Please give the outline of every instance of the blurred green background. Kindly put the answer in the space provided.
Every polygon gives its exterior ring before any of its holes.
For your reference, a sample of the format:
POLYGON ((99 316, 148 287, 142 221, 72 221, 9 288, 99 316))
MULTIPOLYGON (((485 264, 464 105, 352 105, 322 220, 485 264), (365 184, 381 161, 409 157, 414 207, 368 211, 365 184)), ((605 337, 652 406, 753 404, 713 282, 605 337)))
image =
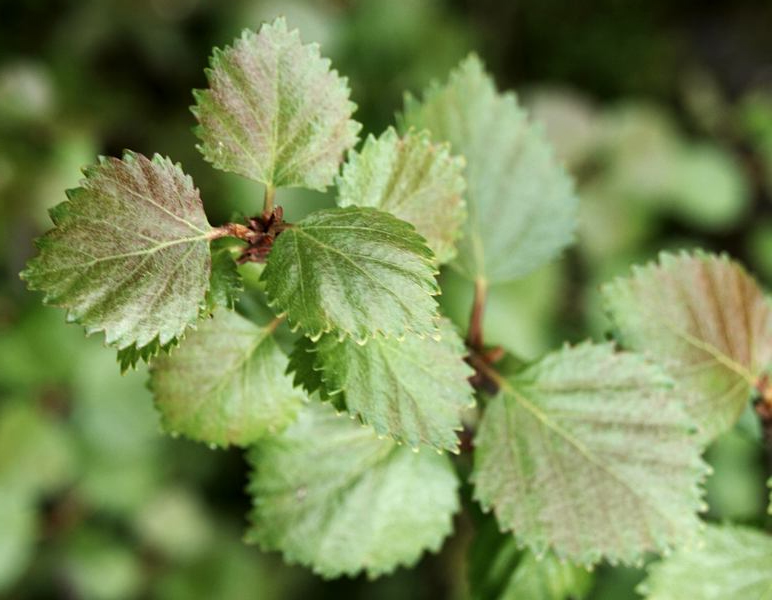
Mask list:
MULTIPOLYGON (((514 88, 542 125, 576 180, 582 203, 577 245, 562 259, 515 284, 492 289, 486 320, 489 341, 530 359, 564 341, 604 336, 609 326, 598 305, 596 285, 667 248, 698 246, 727 251, 744 262, 768 286, 772 281, 772 1, 589 0, 583 3, 548 0, 227 0, 0 0, 0 531, 0 597, 85 599, 466 598, 466 558, 478 519, 473 514, 457 519, 458 535, 436 556, 426 556, 415 570, 401 570, 372 584, 362 579, 326 582, 240 542, 249 501, 244 492, 245 467, 240 451, 218 451, 162 435, 142 369, 120 377, 113 353, 75 326, 65 326, 62 312, 41 306, 39 297, 26 291, 16 275, 33 252, 32 239, 48 227, 47 209, 64 199, 64 189, 78 184, 80 168, 100 154, 118 155, 123 148, 167 154, 181 163, 201 189, 211 223, 221 222, 235 212, 255 213, 262 200, 259 186, 209 168, 194 148, 191 88, 206 86, 203 70, 212 46, 229 43, 241 30, 283 13, 306 41, 317 41, 349 80, 365 132, 378 133, 391 123, 405 89, 420 92, 433 77, 439 79, 473 48, 485 59, 501 87, 514 88)), ((764 466, 755 420, 749 414, 736 429, 717 441, 707 455, 716 472, 708 483, 709 518, 762 525, 765 511, 764 466)), ((589 599, 632 599, 641 570, 602 567, 587 585, 589 599)), ((442 302, 447 313, 463 328, 473 293, 468 284, 444 272, 442 302)), ((278 198, 292 219, 332 201, 328 194, 285 191, 278 198)), ((494 554, 495 540, 482 550, 494 554)))

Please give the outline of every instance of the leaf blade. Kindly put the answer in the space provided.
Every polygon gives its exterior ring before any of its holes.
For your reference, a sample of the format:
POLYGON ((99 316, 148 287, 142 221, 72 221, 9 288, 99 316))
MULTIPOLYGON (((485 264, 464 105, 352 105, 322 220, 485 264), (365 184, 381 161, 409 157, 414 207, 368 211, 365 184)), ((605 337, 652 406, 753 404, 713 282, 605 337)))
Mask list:
POLYGON ((684 598, 699 598, 703 600, 717 600, 727 598, 743 598, 763 600, 770 597, 772 590, 772 538, 759 531, 747 527, 708 525, 704 535, 704 545, 699 548, 684 549, 650 566, 648 577, 636 590, 650 600, 680 600, 684 598))
POLYGON ((36 242, 40 252, 21 275, 31 289, 45 291, 44 303, 67 309, 67 320, 81 323, 89 333, 104 331, 106 343, 123 349, 133 345, 140 349, 157 339, 162 346, 170 343, 197 319, 208 285, 211 262, 208 237, 210 230, 199 195, 190 178, 168 159, 156 155, 152 160, 128 151, 122 159, 101 157, 100 163, 87 169, 80 187, 67 193, 70 199, 50 211, 55 226, 36 242))
POLYGON ((425 550, 436 551, 452 527, 452 516, 458 509, 457 478, 447 457, 431 452, 416 453, 389 440, 380 440, 367 428, 358 427, 348 419, 337 415, 327 406, 312 403, 294 424, 278 438, 269 439, 254 447, 248 458, 254 469, 248 488, 255 498, 247 541, 259 543, 265 550, 281 550, 286 560, 313 567, 315 572, 325 577, 356 574, 363 570, 371 578, 393 571, 397 566, 414 564, 425 550))
POLYGON ((696 252, 675 254, 661 253, 658 263, 635 269, 632 276, 605 285, 602 290, 605 306, 620 333, 623 344, 632 349, 648 353, 665 367, 687 392, 686 407, 707 441, 733 425, 749 400, 751 388, 760 372, 772 359, 772 345, 768 342, 772 327, 772 310, 756 282, 736 263, 724 256, 696 252))
POLYGON ((406 98, 400 125, 403 130, 410 126, 431 131, 436 141, 449 141, 453 152, 463 155, 466 161, 468 219, 458 246, 459 254, 453 265, 469 280, 483 279, 491 283, 510 281, 521 277, 553 258, 572 241, 577 203, 570 179, 556 161, 540 130, 527 122, 525 114, 511 93, 500 94, 478 58, 471 54, 450 76, 447 85, 429 87, 421 103, 410 97, 406 98))
POLYGON ((435 280, 431 252, 412 226, 384 212, 364 207, 349 207, 318 211, 281 233, 274 244, 261 277, 271 304, 288 317, 290 325, 302 328, 313 340, 334 329, 339 335, 362 342, 379 332, 388 336, 400 336, 410 331, 421 335, 435 333, 436 302, 432 296, 440 292, 435 280))
POLYGON ((233 445, 246 446, 266 435, 280 431, 292 422, 306 399, 304 394, 294 388, 290 379, 284 375, 288 360, 272 338, 274 323, 259 327, 231 310, 219 309, 212 318, 202 322, 197 329, 189 334, 172 354, 160 356, 152 361, 150 371, 150 386, 165 429, 173 434, 182 434, 191 439, 221 446, 233 445))
POLYGON ((462 194, 465 188, 463 173, 464 162, 462 158, 450 156, 448 144, 431 145, 428 132, 409 132, 400 138, 391 126, 378 139, 369 136, 360 152, 351 151, 338 180, 339 194, 337 200, 339 206, 369 206, 383 210, 413 224, 435 254, 439 263, 448 262, 456 254, 455 243, 466 215, 462 194))
POLYGON ((514 530, 516 537, 538 554, 552 547, 559 557, 589 565, 605 557, 613 561, 634 562, 647 550, 661 550, 694 534, 699 523, 695 513, 701 505, 699 484, 705 473, 698 442, 689 435, 689 421, 671 393, 670 382, 660 370, 634 354, 614 353, 612 346, 585 344, 548 355, 515 377, 502 381, 502 392, 488 404, 475 444, 474 495, 485 508, 493 507, 501 526, 514 530), (639 408, 642 398, 648 403, 644 412, 639 408))
POLYGON ((408 336, 402 341, 391 338, 375 338, 362 345, 349 340, 338 342, 333 334, 323 337, 317 345, 316 364, 321 370, 326 394, 339 402, 340 407, 359 417, 364 423, 373 426, 378 435, 387 435, 414 448, 424 443, 441 451, 457 452, 459 441, 456 432, 462 430, 461 413, 475 404, 468 378, 474 373, 463 360, 466 351, 463 343, 449 321, 442 319, 440 326, 441 340, 408 336))
POLYGON ((219 169, 234 172, 261 182, 271 187, 305 187, 322 191, 331 183, 346 150, 355 144, 360 125, 349 118, 356 107, 350 100, 347 81, 330 68, 330 62, 320 56, 318 44, 302 45, 297 30, 288 31, 284 18, 278 18, 272 23, 263 25, 258 34, 247 30, 231 46, 214 52, 207 75, 210 88, 196 92, 196 106, 192 109, 200 124, 196 132, 201 141, 199 148, 205 159, 219 169))

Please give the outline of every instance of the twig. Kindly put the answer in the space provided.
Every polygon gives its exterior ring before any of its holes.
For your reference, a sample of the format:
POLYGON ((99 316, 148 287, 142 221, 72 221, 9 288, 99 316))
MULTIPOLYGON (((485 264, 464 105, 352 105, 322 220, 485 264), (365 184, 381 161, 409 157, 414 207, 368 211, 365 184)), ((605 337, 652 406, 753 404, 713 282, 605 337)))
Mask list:
POLYGON ((475 281, 474 298, 467 336, 467 344, 472 350, 482 351, 484 346, 483 329, 483 322, 484 312, 487 295, 487 281, 483 278, 477 278, 475 281))

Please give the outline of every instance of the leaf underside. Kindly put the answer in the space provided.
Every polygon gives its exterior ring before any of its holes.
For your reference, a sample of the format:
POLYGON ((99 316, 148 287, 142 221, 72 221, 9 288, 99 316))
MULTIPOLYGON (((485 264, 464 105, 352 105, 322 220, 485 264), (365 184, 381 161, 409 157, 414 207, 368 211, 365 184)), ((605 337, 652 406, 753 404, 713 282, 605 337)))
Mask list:
POLYGON ((553 258, 572 240, 576 217, 577 203, 570 178, 556 160, 540 129, 531 124, 512 93, 500 94, 478 58, 472 54, 453 72, 445 86, 431 86, 425 93, 421 103, 408 95, 400 122, 402 130, 412 127, 429 130, 436 141, 450 141, 452 151, 466 158, 467 200, 468 217, 458 247, 458 256, 453 264, 467 279, 484 279, 492 283, 510 281, 521 277, 553 258))
POLYGON ((317 339, 324 333, 334 330, 339 338, 349 336, 360 343, 378 333, 387 336, 401 336, 408 332, 436 335, 436 302, 432 296, 439 292, 432 263, 433 255, 411 225, 385 212, 363 207, 349 207, 318 211, 281 233, 274 244, 261 277, 272 306, 286 315, 292 327, 300 327, 310 338, 317 339))
POLYGON ((170 355, 163 355, 152 361, 150 384, 165 429, 173 434, 182 434, 194 440, 222 446, 231 444, 245 446, 269 434, 279 432, 292 422, 304 403, 305 395, 293 387, 291 380, 286 374, 287 358, 274 341, 271 326, 260 327, 231 310, 219 309, 212 318, 202 321, 170 355))
POLYGON ((378 439, 370 428, 362 427, 323 404, 313 403, 302 412, 297 421, 282 434, 258 443, 248 455, 254 469, 249 486, 254 501, 247 541, 259 543, 265 550, 281 550, 286 560, 303 564, 325 577, 356 574, 363 571, 371 578, 393 571, 396 567, 413 565, 425 550, 436 551, 452 529, 452 516, 458 509, 457 478, 448 457, 432 451, 415 452, 388 439, 378 439))
POLYGON ((707 442, 735 424, 747 404, 755 380, 772 359, 772 311, 761 289, 739 264, 727 258, 699 252, 660 255, 659 263, 635 268, 631 277, 617 279, 603 288, 604 301, 625 347, 646 353, 662 364, 685 392, 686 407, 707 442))
POLYGON ((684 549, 650 566, 648 577, 636 590, 650 600, 679 600, 688 599, 711 600, 741 599, 746 600, 767 600, 772 597, 772 536, 749 528, 729 525, 708 525, 704 536, 703 545, 697 549, 684 549))
POLYGON ((302 45, 297 30, 288 31, 285 20, 280 17, 271 24, 264 24, 258 33, 247 31, 229 47, 214 51, 207 74, 209 89, 193 92, 197 103, 192 109, 200 124, 196 132, 201 141, 199 148, 205 158, 217 168, 239 174, 275 187, 302 187, 323 190, 333 181, 346 150, 355 145, 360 125, 350 118, 356 107, 349 99, 347 80, 330 69, 330 60, 321 57, 317 44, 302 45))
POLYGON ((374 207, 391 213, 403 220, 413 224, 433 251, 439 263, 446 263, 456 255, 455 243, 466 215, 465 204, 462 197, 465 187, 463 175, 464 159, 451 156, 447 144, 435 145, 430 142, 428 132, 417 133, 412 131, 400 138, 392 127, 377 138, 369 136, 360 153, 351 152, 338 181, 338 205, 343 207, 353 205, 374 207))
POLYGON ((697 510, 701 507, 700 482, 705 472, 696 438, 690 434, 690 425, 667 376, 635 354, 615 353, 612 346, 585 344, 550 354, 521 373, 502 382, 501 393, 488 404, 475 441, 474 470, 475 496, 486 509, 493 508, 501 527, 513 530, 516 537, 539 555, 552 547, 559 557, 587 566, 603 558, 628 563, 638 561, 645 551, 656 551, 687 542, 698 528, 697 510))
POLYGON ((326 396, 331 396, 338 406, 361 418, 363 422, 372 426, 379 435, 387 435, 416 449, 421 444, 430 445, 439 450, 458 451, 458 431, 462 429, 461 412, 475 403, 468 379, 473 372, 463 359, 466 352, 462 341, 450 323, 443 319, 440 326, 440 340, 409 335, 402 341, 392 338, 375 338, 362 345, 349 340, 338 342, 334 335, 325 335, 316 346, 316 368, 321 370, 326 396))
POLYGON ((22 275, 32 289, 44 291, 46 304, 67 308, 67 320, 81 323, 89 333, 104 331, 106 342, 120 349, 133 347, 136 353, 152 342, 165 346, 181 335, 188 326, 196 321, 208 287, 211 261, 207 236, 210 230, 199 195, 190 178, 168 159, 156 156, 152 160, 128 151, 121 160, 109 157, 84 170, 85 177, 79 188, 67 192, 69 200, 52 209, 51 216, 55 226, 36 242, 41 254, 31 260, 22 275))

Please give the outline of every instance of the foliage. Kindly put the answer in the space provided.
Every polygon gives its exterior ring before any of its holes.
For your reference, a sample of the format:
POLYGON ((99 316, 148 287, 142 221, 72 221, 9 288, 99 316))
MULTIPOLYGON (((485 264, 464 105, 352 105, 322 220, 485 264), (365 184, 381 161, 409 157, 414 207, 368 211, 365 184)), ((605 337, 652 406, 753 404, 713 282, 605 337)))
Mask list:
MULTIPOLYGON (((601 562, 639 565, 648 553, 666 554, 640 589, 652 597, 729 597, 748 581, 764 594, 768 537, 756 529, 701 527, 705 445, 732 427, 745 428, 755 449, 761 436, 752 409, 768 424, 769 309, 762 287, 737 261, 704 250, 670 254, 604 286, 602 296, 620 344, 584 342, 547 353, 567 332, 550 323, 560 311, 562 265, 548 264, 573 241, 579 207, 573 181, 542 130, 511 92, 500 92, 475 54, 419 97, 408 95, 398 123, 354 149, 359 131, 347 82, 281 18, 213 53, 206 88, 195 93, 199 151, 214 168, 254 180, 256 188, 225 174, 221 190, 243 189, 245 218, 224 219, 232 207, 168 159, 127 152, 121 158, 102 158, 51 215, 53 223, 22 275, 32 290, 116 349, 122 372, 148 361, 157 416, 139 411, 126 395, 140 394, 136 372, 114 387, 99 357, 89 361, 74 378, 77 443, 57 425, 56 406, 4 402, 0 407, 0 484, 15 492, 3 497, 7 535, 0 546, 0 586, 21 576, 37 535, 51 527, 34 510, 41 501, 71 488, 74 506, 100 506, 115 519, 137 512, 133 536, 174 566, 153 580, 116 532, 89 525, 66 539, 64 571, 71 585, 86 597, 130 597, 149 584, 164 597, 240 597, 233 576, 261 583, 263 559, 234 542, 236 534, 209 522, 208 508, 189 490, 165 482, 174 462, 160 444, 191 453, 202 472, 220 460, 180 440, 159 442, 155 427, 214 447, 245 447, 252 504, 247 540, 327 578, 364 574, 370 580, 416 564, 427 552, 455 556, 470 537, 469 518, 479 507, 494 514, 479 518, 469 555, 469 590, 472 598, 584 598, 596 579, 586 569, 601 562), (302 214, 317 201, 292 188, 322 191, 334 184, 335 206, 302 214), (85 459, 96 476, 74 477, 75 464, 85 459), (530 347, 517 357, 489 344, 495 338, 508 350, 530 347), (740 569, 727 557, 734 552, 748 557, 740 569), (264 192, 263 208, 253 205, 256 190, 264 192), (706 569, 697 583, 686 575, 706 569)), ((679 158, 665 189, 642 189, 653 196, 682 195, 676 215, 695 215, 702 196, 678 178, 703 179, 718 200, 696 220, 709 229, 740 217, 744 195, 733 161, 714 148, 678 142, 664 155, 679 158)), ((592 182, 599 198, 648 181, 631 140, 616 152, 620 122, 572 148, 570 167, 584 173, 586 154, 612 155, 615 172, 592 182)), ((53 340, 0 340, 0 359, 24 364, 23 346, 54 372, 0 376, 0 390, 42 377, 70 377, 66 336, 52 326, 53 340)), ((732 512, 708 487, 709 519, 732 512)), ((580 254, 597 258, 606 239, 581 240, 580 254)), ((613 270, 592 262, 592 277, 619 273, 625 254, 613 270)))

